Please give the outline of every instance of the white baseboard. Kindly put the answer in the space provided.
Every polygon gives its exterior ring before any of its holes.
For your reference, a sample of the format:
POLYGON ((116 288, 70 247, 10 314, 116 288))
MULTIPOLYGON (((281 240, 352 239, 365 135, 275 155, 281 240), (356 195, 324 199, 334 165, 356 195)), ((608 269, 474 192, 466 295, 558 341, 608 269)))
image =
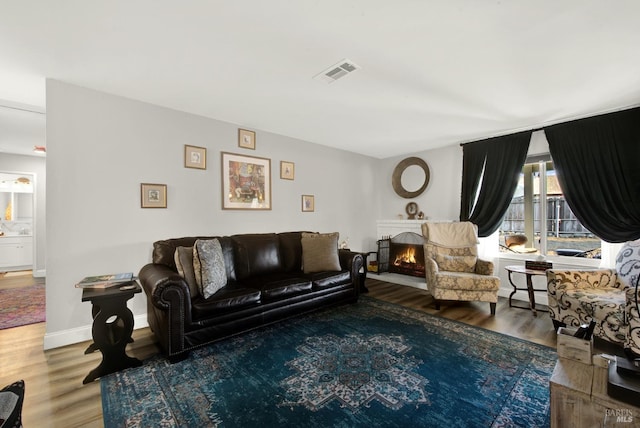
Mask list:
MULTIPOLYGON (((48 350, 82 342, 92 340, 92 325, 83 326, 52 333, 45 333, 44 338, 44 350, 48 350)), ((134 329, 138 329, 148 327, 147 315, 145 314, 134 316, 134 329)))
POLYGON ((33 270, 32 272, 33 277, 40 278, 46 277, 46 271, 45 269, 42 269, 38 270, 33 270))

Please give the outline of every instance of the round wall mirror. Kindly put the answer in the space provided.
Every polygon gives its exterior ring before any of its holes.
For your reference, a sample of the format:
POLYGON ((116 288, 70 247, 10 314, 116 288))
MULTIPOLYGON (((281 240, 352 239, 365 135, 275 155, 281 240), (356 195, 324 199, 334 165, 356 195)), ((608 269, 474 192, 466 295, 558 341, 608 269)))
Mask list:
POLYGON ((418 196, 423 193, 429 183, 430 175, 429 168, 425 161, 417 157, 410 157, 401 161, 396 167, 393 172, 392 179, 392 185, 395 192, 400 196, 404 198, 413 198, 418 196))

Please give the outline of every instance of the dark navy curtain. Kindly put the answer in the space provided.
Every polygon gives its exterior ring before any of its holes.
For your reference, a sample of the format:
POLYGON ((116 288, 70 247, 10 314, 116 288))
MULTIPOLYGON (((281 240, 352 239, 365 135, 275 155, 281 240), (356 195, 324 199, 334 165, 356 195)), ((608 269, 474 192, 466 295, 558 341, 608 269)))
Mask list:
POLYGON ((610 242, 624 242, 640 238, 640 108, 632 109, 556 125, 545 128, 545 132, 558 179, 569 207, 584 226, 603 240, 610 242))
POLYGON ((478 226, 478 236, 483 237, 491 235, 498 229, 513 197, 527 154, 532 132, 528 131, 489 139, 463 145, 463 166, 460 221, 470 221, 478 226))

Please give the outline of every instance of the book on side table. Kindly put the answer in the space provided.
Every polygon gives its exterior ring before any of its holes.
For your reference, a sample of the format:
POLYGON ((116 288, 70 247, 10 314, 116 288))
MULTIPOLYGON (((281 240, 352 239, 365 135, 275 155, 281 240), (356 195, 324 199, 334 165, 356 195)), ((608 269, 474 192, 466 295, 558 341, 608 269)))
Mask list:
POLYGON ((124 284, 132 281, 136 279, 131 272, 127 273, 122 273, 102 275, 85 277, 75 285, 76 288, 91 289, 102 289, 124 284))

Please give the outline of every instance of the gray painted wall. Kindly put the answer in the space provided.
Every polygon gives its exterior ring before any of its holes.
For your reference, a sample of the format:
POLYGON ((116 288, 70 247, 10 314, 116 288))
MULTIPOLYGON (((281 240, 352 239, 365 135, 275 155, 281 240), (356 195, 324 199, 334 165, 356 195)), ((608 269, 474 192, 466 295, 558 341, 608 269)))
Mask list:
MULTIPOLYGON (((238 127, 252 129, 248 124, 231 124, 99 92, 49 79, 47 85, 47 324, 44 344, 46 349, 90 339, 91 304, 81 302, 81 291, 73 286, 83 276, 126 271, 136 272, 150 260, 152 243, 159 239, 192 235, 223 235, 252 232, 274 232, 295 230, 338 231, 343 239, 348 236, 351 248, 364 250, 375 246, 375 223, 379 216, 378 169, 383 162, 372 158, 258 130, 256 150, 240 149, 237 143, 238 127), (220 151, 253 155, 271 159, 272 211, 233 211, 221 209, 220 151), (168 185, 168 209, 140 209, 140 183, 163 183, 168 185), (184 169, 184 144, 207 147, 207 170, 184 169), (278 177, 280 160, 295 162, 295 181, 282 180, 278 177), (301 213, 301 194, 315 195, 315 213, 301 213)), ((146 322, 146 300, 142 293, 128 303, 134 314, 137 328, 146 322)))
MULTIPOLYGON (((462 150, 459 145, 455 145, 433 150, 417 152, 411 155, 423 159, 429 167, 430 173, 430 181, 424 192, 416 198, 406 199, 399 196, 394 192, 391 184, 393 172, 397 164, 408 156, 403 156, 385 159, 380 162, 378 181, 378 192, 381 203, 380 219, 391 219, 408 218, 404 208, 411 201, 416 202, 419 208, 429 219, 434 220, 450 221, 459 219, 462 166, 462 150)), ((409 182, 408 190, 418 189, 418 185, 411 186, 409 182)))

